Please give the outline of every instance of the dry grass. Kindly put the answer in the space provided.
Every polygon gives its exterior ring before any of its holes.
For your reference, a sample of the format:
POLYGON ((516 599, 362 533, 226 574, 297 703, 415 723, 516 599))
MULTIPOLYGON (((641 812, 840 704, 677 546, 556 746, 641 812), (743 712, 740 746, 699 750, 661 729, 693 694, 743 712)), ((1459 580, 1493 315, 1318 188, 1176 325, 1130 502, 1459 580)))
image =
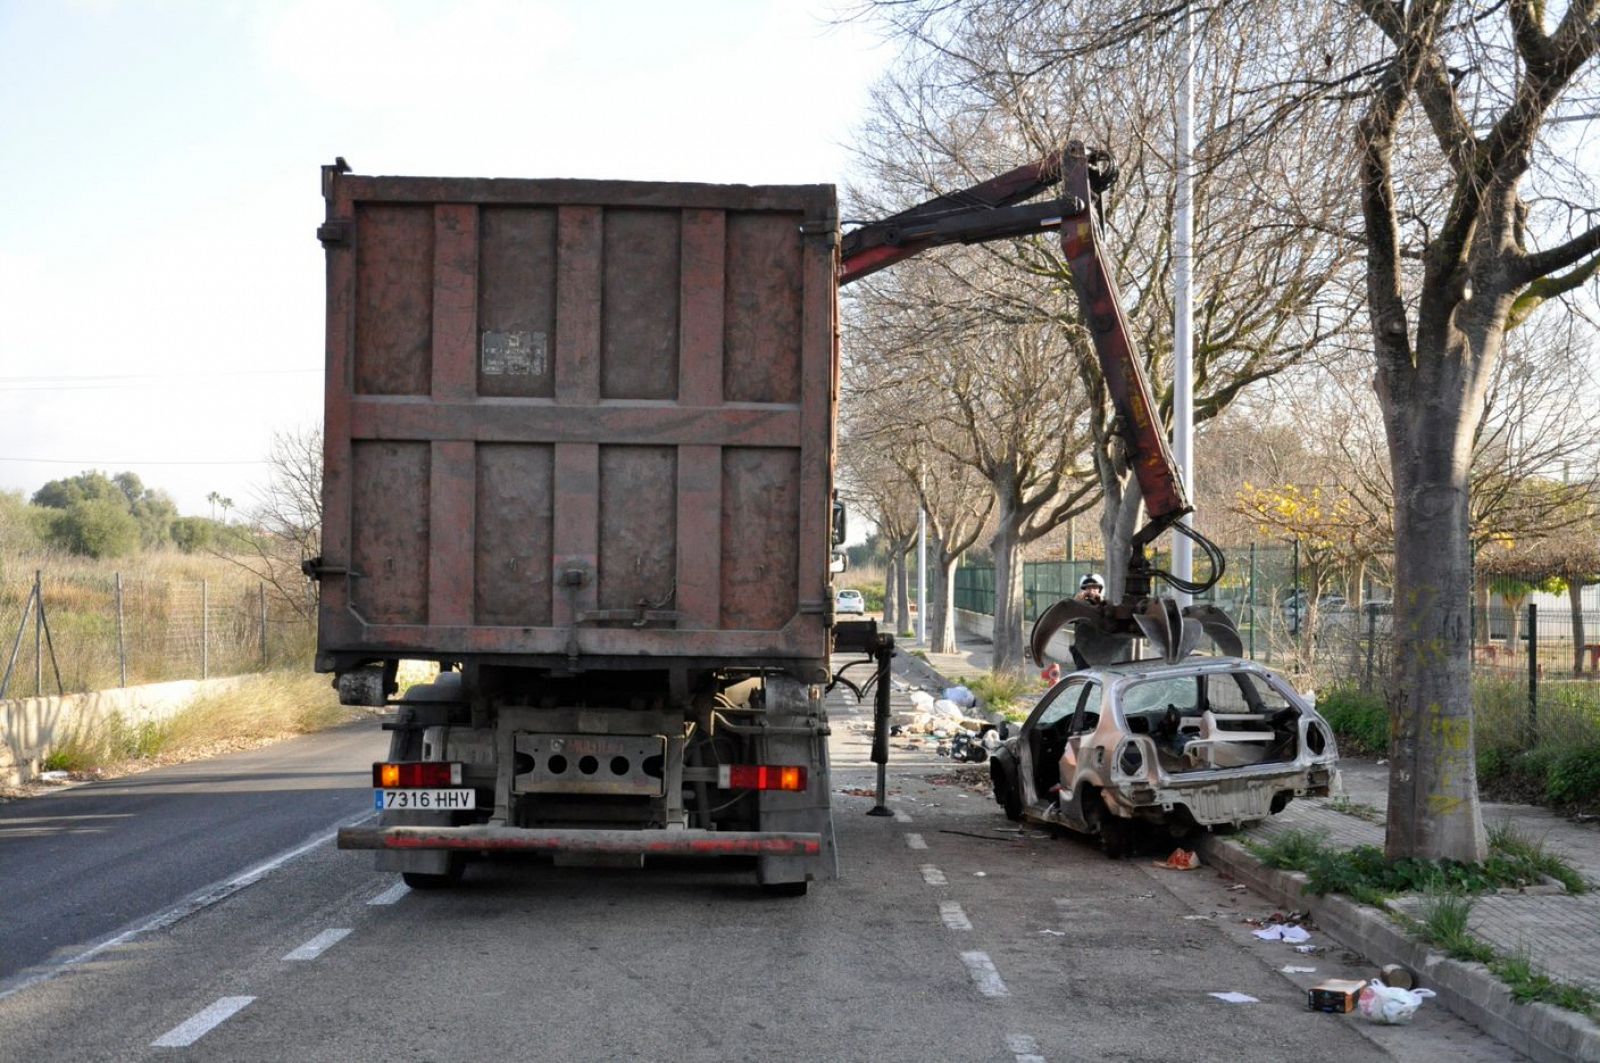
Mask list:
POLYGON ((359 717, 362 711, 340 706, 327 676, 300 672, 278 672, 249 677, 231 689, 202 695, 168 719, 131 724, 115 713, 104 725, 52 748, 44 760, 45 770, 62 770, 89 777, 109 777, 259 746, 274 741, 331 727, 359 717))

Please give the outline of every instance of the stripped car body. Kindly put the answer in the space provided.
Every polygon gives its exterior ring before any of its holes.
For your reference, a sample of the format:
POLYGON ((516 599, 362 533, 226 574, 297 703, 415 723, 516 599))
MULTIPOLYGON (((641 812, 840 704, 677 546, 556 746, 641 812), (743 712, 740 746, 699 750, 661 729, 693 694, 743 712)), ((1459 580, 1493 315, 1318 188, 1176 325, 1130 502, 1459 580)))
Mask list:
POLYGON ((995 798, 1010 818, 1063 827, 1102 838, 1110 856, 1127 851, 1135 823, 1152 824, 1180 837, 1198 827, 1235 826, 1267 818, 1299 796, 1326 796, 1335 784, 1338 751, 1331 729, 1305 697, 1277 672, 1239 658, 1193 656, 1179 662, 1144 660, 1080 670, 1061 679, 1042 697, 1018 733, 1010 737, 990 761, 995 798))

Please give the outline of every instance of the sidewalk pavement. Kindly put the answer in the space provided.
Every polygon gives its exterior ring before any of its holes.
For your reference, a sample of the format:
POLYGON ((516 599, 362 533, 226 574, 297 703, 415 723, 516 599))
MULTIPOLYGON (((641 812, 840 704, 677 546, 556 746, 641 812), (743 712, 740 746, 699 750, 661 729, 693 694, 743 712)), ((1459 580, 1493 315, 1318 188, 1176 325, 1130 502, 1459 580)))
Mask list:
MULTIPOLYGON (((1486 895, 1476 899, 1468 924, 1473 934, 1503 953, 1527 952, 1535 968, 1558 980, 1600 989, 1600 826, 1574 823, 1548 810, 1522 804, 1484 803, 1483 818, 1488 827, 1509 823, 1523 836, 1542 841, 1546 850, 1567 860, 1595 889, 1575 896, 1554 888, 1486 895)), ((1345 759, 1341 765, 1348 810, 1341 811, 1335 798, 1296 801, 1283 812, 1248 832, 1248 837, 1267 838, 1295 829, 1325 835, 1327 843, 1335 847, 1383 846, 1388 777, 1387 766, 1370 760, 1345 759)), ((1409 895, 1391 906, 1408 914, 1418 914, 1423 898, 1409 895)))
MULTIPOLYGON (((1439 988, 1443 1004, 1536 1059, 1588 1058, 1600 1048, 1600 1028, 1582 1017, 1545 1004, 1516 1005, 1502 983, 1485 968, 1447 959, 1411 940, 1386 916, 1342 898, 1317 898, 1303 894, 1304 876, 1267 869, 1237 841, 1215 834, 1201 840, 1210 862, 1241 877, 1282 904, 1301 902, 1317 905, 1324 928, 1337 930, 1344 944, 1365 952, 1376 964, 1407 958, 1439 988)), ((1590 892, 1572 896, 1556 885, 1478 896, 1469 916, 1470 932, 1503 954, 1526 953, 1535 971, 1600 992, 1600 826, 1573 822, 1548 810, 1524 804, 1485 802, 1482 807, 1486 827, 1508 824, 1572 865, 1592 886, 1590 892)), ((1260 839, 1296 829, 1323 835, 1327 844, 1344 848, 1384 845, 1389 766, 1380 760, 1348 758, 1341 763, 1344 798, 1302 799, 1244 835, 1260 839)), ((988 670, 991 659, 989 642, 963 634, 958 654, 927 654, 928 665, 950 680, 988 670)), ((1397 911, 1417 915, 1424 898, 1412 895, 1390 902, 1397 911)))

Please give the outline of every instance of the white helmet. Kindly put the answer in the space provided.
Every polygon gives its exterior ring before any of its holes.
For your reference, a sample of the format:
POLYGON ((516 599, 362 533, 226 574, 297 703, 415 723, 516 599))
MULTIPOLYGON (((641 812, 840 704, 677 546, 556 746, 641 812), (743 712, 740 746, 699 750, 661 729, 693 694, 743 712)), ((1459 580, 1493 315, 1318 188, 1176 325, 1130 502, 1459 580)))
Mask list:
POLYGON ((1093 586, 1103 589, 1105 585, 1103 577, 1100 574, 1091 572, 1083 577, 1080 582, 1080 590, 1093 586))

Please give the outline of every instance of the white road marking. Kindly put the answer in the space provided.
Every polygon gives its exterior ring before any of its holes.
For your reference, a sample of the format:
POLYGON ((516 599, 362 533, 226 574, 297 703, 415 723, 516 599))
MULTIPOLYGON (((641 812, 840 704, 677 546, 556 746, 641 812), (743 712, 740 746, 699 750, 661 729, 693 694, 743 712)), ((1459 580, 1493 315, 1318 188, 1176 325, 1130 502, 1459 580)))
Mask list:
POLYGON ((997 998, 1008 996, 1009 991, 1001 979, 993 962, 985 952, 977 951, 961 952, 961 958, 980 993, 986 997, 997 998))
POLYGON ((897 823, 906 824, 910 824, 913 818, 904 812, 896 811, 894 815, 894 818, 897 823))
POLYGON ((336 928, 323 931, 281 958, 286 961, 301 961, 315 959, 330 947, 350 934, 351 930, 347 928, 336 928))
POLYGON ((388 889, 368 900, 367 905, 392 905, 411 891, 404 881, 399 881, 388 889))
POLYGON ((906 833, 905 839, 909 849, 914 850, 926 850, 928 847, 926 842, 920 833, 906 833))
POLYGON ((1033 1037, 1023 1034, 1011 1034, 1006 1037, 1007 1050, 1014 1055, 1015 1063, 1046 1063, 1044 1057, 1039 1054, 1037 1043, 1033 1037))
POLYGON ((927 884, 931 886, 943 886, 948 884, 945 874, 939 869, 931 865, 923 865, 920 869, 922 876, 927 884))
POLYGON ((147 921, 125 929, 80 952, 35 971, 0 982, 0 1000, 52 979, 64 971, 93 959, 102 953, 150 932, 166 928, 197 912, 213 905, 263 878, 273 870, 333 839, 341 827, 358 826, 376 818, 378 813, 371 811, 345 823, 231 879, 204 888, 147 921))
POLYGON ((958 902, 951 901, 941 902, 939 906, 941 919, 945 927, 952 930, 967 931, 973 929, 970 920, 958 902))
POLYGON ((151 1047, 185 1047, 191 1045, 211 1030, 255 1000, 254 996, 231 996, 221 998, 172 1029, 151 1043, 151 1047))

